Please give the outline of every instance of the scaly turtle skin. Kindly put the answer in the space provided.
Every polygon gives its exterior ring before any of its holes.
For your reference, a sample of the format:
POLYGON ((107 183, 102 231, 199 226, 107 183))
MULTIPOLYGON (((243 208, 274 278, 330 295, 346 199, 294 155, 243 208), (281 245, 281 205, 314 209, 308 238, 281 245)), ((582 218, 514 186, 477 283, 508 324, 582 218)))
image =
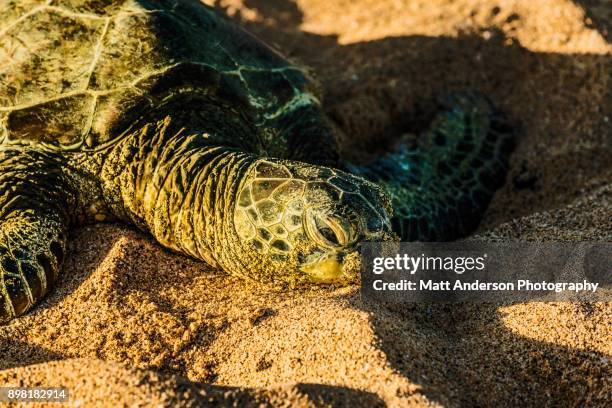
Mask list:
POLYGON ((26 312, 49 291, 61 268, 70 226, 99 221, 120 220, 150 232, 163 246, 203 260, 233 274, 290 287, 311 282, 350 282, 356 275, 345 261, 361 241, 386 239, 392 227, 403 239, 450 240, 472 231, 504 174, 509 134, 485 98, 466 94, 453 96, 436 119, 422 146, 411 149, 404 146, 364 168, 340 162, 334 137, 322 113, 317 88, 301 68, 295 66, 211 8, 192 0, 5 0, 0 3, 0 259, 0 323, 26 312))

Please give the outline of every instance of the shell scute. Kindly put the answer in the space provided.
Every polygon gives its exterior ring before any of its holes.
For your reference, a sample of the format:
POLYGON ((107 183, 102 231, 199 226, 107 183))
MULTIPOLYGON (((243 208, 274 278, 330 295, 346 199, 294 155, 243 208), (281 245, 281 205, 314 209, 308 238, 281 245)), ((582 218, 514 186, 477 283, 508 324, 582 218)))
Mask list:
POLYGON ((62 16, 54 12, 33 14, 7 30, 0 38, 0 109, 5 109, 32 105, 86 88, 92 60, 94 56, 96 43, 103 27, 99 21, 80 20, 62 16))
POLYGON ((274 122, 278 116, 305 103, 315 103, 315 99, 301 97, 307 88, 308 80, 301 70, 292 66, 276 52, 211 8, 195 2, 162 0, 51 0, 46 2, 31 0, 0 2, 0 109, 0 143, 21 143, 44 142, 45 146, 59 150, 89 150, 115 142, 148 111, 160 106, 168 110, 177 108, 176 104, 166 103, 172 98, 194 103, 192 108, 205 98, 216 100, 259 126, 277 127, 279 122, 274 122), (185 94, 196 94, 198 98, 184 98, 185 94))

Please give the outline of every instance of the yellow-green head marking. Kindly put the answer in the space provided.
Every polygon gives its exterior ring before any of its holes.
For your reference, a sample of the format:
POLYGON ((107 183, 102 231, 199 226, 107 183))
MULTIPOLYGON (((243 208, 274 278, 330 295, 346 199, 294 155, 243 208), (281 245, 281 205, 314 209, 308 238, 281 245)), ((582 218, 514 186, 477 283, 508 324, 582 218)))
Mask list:
POLYGON ((359 242, 384 239, 390 231, 390 209, 388 200, 379 187, 361 178, 353 176, 342 171, 295 162, 272 160, 259 160, 252 168, 246 177, 239 193, 234 216, 235 229, 243 244, 257 253, 259 258, 268 260, 266 266, 281 279, 285 274, 294 276, 285 278, 291 281, 307 281, 321 283, 338 283, 354 281, 358 272, 345 267, 344 257, 355 251, 359 242))

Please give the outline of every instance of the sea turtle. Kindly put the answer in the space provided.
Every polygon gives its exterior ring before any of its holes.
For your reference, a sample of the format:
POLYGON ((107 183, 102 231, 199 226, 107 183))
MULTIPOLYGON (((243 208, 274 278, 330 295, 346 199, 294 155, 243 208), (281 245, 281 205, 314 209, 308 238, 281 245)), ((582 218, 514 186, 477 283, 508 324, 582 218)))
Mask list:
POLYGON ((486 98, 468 93, 451 95, 416 148, 405 143, 366 167, 341 161, 332 129, 321 108, 319 88, 304 69, 293 64, 213 8, 191 0, 1 0, 0 9, 0 322, 5 322, 27 311, 49 291, 61 268, 66 251, 69 226, 102 221, 124 221, 152 234, 161 245, 220 267, 228 273, 291 287, 312 282, 350 282, 356 277, 344 260, 362 241, 387 239, 393 232, 405 240, 451 240, 472 231, 504 175, 511 132, 486 98))

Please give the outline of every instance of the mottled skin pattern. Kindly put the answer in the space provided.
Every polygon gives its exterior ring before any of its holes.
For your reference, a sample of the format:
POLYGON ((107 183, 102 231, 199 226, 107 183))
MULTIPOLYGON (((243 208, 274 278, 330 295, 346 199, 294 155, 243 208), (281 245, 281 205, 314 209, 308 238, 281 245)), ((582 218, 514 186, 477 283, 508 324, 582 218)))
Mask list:
POLYGON ((61 269, 70 226, 117 219, 151 233, 163 246, 213 264, 232 274, 289 287, 315 282, 352 282, 358 272, 347 262, 362 241, 388 239, 393 229, 402 239, 449 240, 472 231, 504 175, 510 134, 485 98, 468 94, 451 96, 418 148, 400 144, 396 151, 365 167, 340 162, 335 139, 323 114, 316 85, 301 70, 214 10, 191 0, 3 0, 0 5, 0 323, 25 313, 48 292, 61 269))

